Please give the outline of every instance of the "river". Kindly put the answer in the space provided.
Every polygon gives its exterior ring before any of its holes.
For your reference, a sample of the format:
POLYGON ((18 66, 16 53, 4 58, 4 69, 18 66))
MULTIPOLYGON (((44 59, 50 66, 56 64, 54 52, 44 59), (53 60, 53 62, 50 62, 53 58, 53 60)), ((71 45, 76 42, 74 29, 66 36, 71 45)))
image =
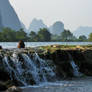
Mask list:
POLYGON ((26 88, 22 88, 23 90, 23 92, 92 92, 92 86, 91 88, 92 82, 92 78, 90 77, 85 77, 87 78, 82 78, 74 79, 66 81, 61 81, 61 83, 55 83, 42 86, 38 87, 40 86, 37 87, 37 86, 32 87, 32 86, 26 88))
MULTIPOLYGON (((22 91, 17 91, 16 92, 92 92, 92 78, 90 77, 87 77, 83 78, 79 78, 70 80, 66 80, 54 83, 47 83, 39 85, 40 86, 35 85, 35 86, 22 87, 18 88, 22 91)), ((13 92, 15 92, 15 91, 10 91, 13 92)), ((9 91, 7 91, 7 92, 11 92, 9 91)))
MULTIPOLYGON (((61 45, 92 45, 92 42, 25 42, 26 47, 31 47, 44 46, 56 44, 61 45)), ((18 43, 19 42, 0 42, 0 45, 4 48, 16 48, 18 43)))

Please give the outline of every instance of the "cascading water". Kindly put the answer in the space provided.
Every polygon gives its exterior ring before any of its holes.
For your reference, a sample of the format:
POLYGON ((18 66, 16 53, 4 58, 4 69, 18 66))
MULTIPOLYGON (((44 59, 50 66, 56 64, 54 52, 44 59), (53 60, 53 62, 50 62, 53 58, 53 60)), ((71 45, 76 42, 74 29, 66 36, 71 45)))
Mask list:
POLYGON ((70 63, 73 69, 74 76, 79 76, 79 70, 78 72, 79 68, 78 67, 73 60, 71 61, 70 62, 70 63))
POLYGON ((40 79, 38 73, 38 68, 37 70, 36 66, 29 56, 26 54, 22 54, 22 58, 23 56, 25 66, 29 69, 28 70, 27 72, 31 73, 37 85, 39 83, 40 79))
POLYGON ((79 68, 75 63, 73 60, 72 56, 69 54, 70 62, 71 65, 73 69, 73 72, 74 76, 78 77, 82 76, 82 73, 79 72, 79 68))
POLYGON ((26 86, 27 85, 24 78, 20 75, 22 75, 21 63, 18 61, 17 63, 17 57, 16 59, 12 57, 9 58, 12 60, 9 60, 9 59, 6 55, 3 60, 3 62, 6 68, 6 71, 9 73, 11 80, 16 80, 20 82, 24 85, 26 86))
POLYGON ((55 80, 56 76, 56 75, 54 71, 55 66, 53 68, 52 65, 54 65, 51 61, 41 59, 37 53, 35 53, 33 54, 33 58, 31 58, 31 54, 24 54, 26 53, 17 54, 15 51, 12 56, 9 56, 7 55, 3 57, 3 65, 5 66, 5 70, 10 76, 11 80, 15 80, 16 82, 16 80, 21 83, 21 84, 25 86, 33 84, 39 84, 43 82, 44 82, 52 81, 53 77, 55 80))
POLYGON ((50 61, 48 62, 48 60, 44 60, 39 57, 39 55, 37 53, 34 53, 34 58, 33 59, 34 59, 35 63, 36 64, 38 69, 39 69, 39 71, 42 76, 42 78, 44 82, 47 82, 50 79, 51 80, 53 78, 55 79, 56 78, 56 75, 55 72, 54 73, 55 65, 53 65, 52 61, 50 61), (40 63, 38 64, 38 63, 40 63), (38 66, 39 65, 39 66, 38 66), (51 67, 52 66, 52 67, 51 67))

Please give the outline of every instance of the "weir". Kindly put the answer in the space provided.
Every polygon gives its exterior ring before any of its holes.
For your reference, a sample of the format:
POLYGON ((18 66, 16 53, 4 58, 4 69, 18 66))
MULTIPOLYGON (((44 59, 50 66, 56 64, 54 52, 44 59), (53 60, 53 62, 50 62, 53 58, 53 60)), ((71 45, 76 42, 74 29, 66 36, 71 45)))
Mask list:
MULTIPOLYGON (((46 85, 48 87, 50 83, 52 85, 50 86, 58 85, 58 83, 63 84, 63 80, 72 78, 79 77, 83 76, 84 74, 87 75, 87 74, 90 75, 92 74, 91 66, 92 66, 89 62, 85 60, 84 55, 86 56, 87 55, 80 53, 82 52, 77 51, 61 50, 57 50, 52 53, 50 53, 38 50, 38 52, 36 49, 36 52, 32 50, 30 52, 29 49, 22 49, 18 50, 14 49, 15 50, 4 50, 0 52, 0 72, 1 74, 0 81, 7 84, 5 85, 8 85, 8 88, 14 85, 18 87, 24 87, 24 89, 28 88, 30 85, 32 89, 35 85, 35 87, 39 87, 43 86, 43 89, 46 85), (81 58, 79 57, 80 55, 81 57, 81 58)), ((25 92, 27 92, 26 90, 25 92)))

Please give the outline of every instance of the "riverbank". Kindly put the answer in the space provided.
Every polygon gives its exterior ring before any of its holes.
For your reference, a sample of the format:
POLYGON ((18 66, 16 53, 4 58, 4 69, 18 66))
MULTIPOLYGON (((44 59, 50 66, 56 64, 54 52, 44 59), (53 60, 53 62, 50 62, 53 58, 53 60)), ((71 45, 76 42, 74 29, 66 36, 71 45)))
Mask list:
MULTIPOLYGON (((91 45, 85 46, 75 46, 55 45, 51 45, 49 46, 42 46, 33 48, 17 49, 4 49, 0 51, 0 75, 1 73, 0 82, 0 86, 1 90, 4 89, 4 90, 12 86, 25 86, 25 84, 27 84, 26 86, 31 85, 35 85, 35 84, 39 85, 42 81, 44 83, 50 81, 48 82, 53 82, 70 79, 72 81, 73 78, 80 77, 85 78, 85 76, 92 76, 92 49, 91 45), (77 76, 74 72, 74 68, 75 68, 79 71, 75 72, 77 73, 77 76), (72 67, 71 62, 73 62, 73 66, 75 63, 76 67, 72 67), (33 71, 32 69, 33 67, 33 71), (38 77, 38 81, 37 79, 38 77), (30 72, 27 72, 28 71, 30 72)), ((34 92, 36 92, 35 90, 34 92)))

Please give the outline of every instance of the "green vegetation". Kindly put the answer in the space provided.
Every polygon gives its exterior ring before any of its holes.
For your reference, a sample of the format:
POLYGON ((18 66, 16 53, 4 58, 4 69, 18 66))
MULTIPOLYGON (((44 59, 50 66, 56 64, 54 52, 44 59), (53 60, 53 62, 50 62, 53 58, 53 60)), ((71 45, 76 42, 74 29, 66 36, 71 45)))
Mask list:
POLYGON ((88 40, 91 41, 92 41, 92 32, 89 36, 88 40))
POLYGON ((6 42, 4 41, 9 42, 15 42, 21 40, 22 40, 26 41, 27 37, 27 35, 23 30, 23 29, 18 30, 20 31, 15 31, 9 28, 4 28, 2 32, 0 32, 0 41, 2 42, 6 42))
POLYGON ((41 29, 40 30, 38 33, 39 40, 42 42, 47 41, 45 42, 51 41, 51 35, 49 31, 45 28, 41 29))
POLYGON ((33 32, 35 31, 31 31, 31 34, 30 32, 28 39, 29 37, 28 41, 31 41, 38 42, 36 41, 41 42, 45 42, 43 41, 47 42, 51 41, 51 35, 49 31, 45 28, 41 29, 40 29, 38 33, 33 32))
POLYGON ((49 31, 49 30, 45 28, 41 29, 40 29, 38 33, 36 33, 33 31, 31 31, 29 35, 25 32, 23 31, 25 30, 21 29, 17 31, 13 30, 9 28, 3 28, 1 32, 0 33, 0 42, 16 42, 20 40, 22 40, 32 42, 48 42, 52 41, 61 42, 70 42, 68 41, 72 42, 76 41, 74 42, 78 41, 76 42, 81 42, 85 41, 83 42, 92 41, 92 32, 89 36, 87 40, 87 37, 84 35, 82 35, 78 38, 76 38, 70 30, 66 30, 66 28, 59 36, 57 35, 52 35, 49 31))
POLYGON ((9 28, 3 28, 1 32, 0 33, 0 42, 16 42, 20 40, 29 41, 33 42, 31 41, 35 42, 39 41, 40 42, 44 42, 45 41, 46 42, 51 41, 51 34, 50 33, 46 28, 40 29, 38 33, 36 34, 35 32, 31 31, 31 34, 30 32, 29 37, 26 32, 23 31, 23 29, 21 29, 17 31, 13 30, 9 28))
POLYGON ((81 37, 80 35, 78 40, 81 41, 87 41, 87 37, 85 35, 81 35, 81 37))
POLYGON ((73 34, 68 30, 63 30, 65 31, 61 33, 61 37, 62 41, 73 41, 77 39, 73 36, 73 34))

